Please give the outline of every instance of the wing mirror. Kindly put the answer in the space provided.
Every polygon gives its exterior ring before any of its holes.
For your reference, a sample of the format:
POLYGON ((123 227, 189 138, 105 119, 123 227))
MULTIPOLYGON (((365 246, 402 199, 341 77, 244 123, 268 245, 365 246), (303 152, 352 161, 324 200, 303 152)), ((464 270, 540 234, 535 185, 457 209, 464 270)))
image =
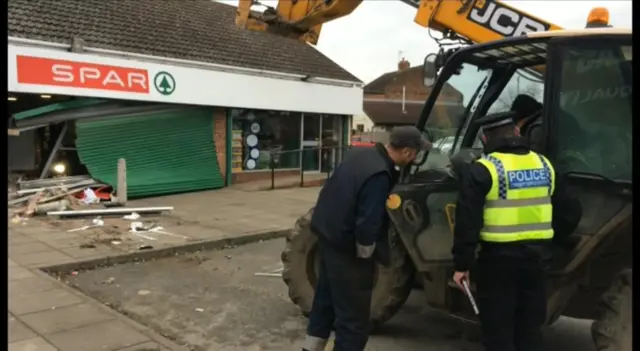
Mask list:
POLYGON ((438 60, 438 54, 433 53, 426 56, 424 61, 423 68, 423 82, 424 86, 428 87, 432 87, 436 81, 438 68, 436 64, 438 60))

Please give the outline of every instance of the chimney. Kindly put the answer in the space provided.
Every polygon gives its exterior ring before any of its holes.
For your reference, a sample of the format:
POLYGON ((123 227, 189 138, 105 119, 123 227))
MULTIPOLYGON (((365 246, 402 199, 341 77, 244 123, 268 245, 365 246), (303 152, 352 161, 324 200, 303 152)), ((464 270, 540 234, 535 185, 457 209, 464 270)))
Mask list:
POLYGON ((403 57, 401 61, 398 64, 398 70, 401 71, 410 68, 410 63, 403 57))

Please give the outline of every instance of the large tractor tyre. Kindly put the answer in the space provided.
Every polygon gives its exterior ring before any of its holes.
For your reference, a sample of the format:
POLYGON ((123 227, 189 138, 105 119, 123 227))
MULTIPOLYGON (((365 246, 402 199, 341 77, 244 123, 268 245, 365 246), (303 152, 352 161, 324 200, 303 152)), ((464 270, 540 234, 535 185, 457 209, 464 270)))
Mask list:
POLYGON ((622 272, 615 278, 610 288, 604 293, 600 302, 597 307, 597 317, 592 325, 591 331, 594 342, 598 351, 631 351, 632 337, 632 270, 630 269, 622 272))
MULTIPOLYGON (((317 251, 317 237, 310 231, 310 221, 313 212, 313 208, 297 220, 294 229, 286 238, 286 247, 281 256, 284 268, 282 274, 283 280, 287 285, 290 299, 301 309, 303 315, 308 316, 311 309, 317 277, 319 258, 317 251)), ((391 318, 402 307, 409 295, 413 286, 415 273, 414 267, 401 243, 393 231, 389 235, 391 243, 391 263, 388 268, 377 264, 371 306, 371 319, 372 327, 378 326, 391 318)))

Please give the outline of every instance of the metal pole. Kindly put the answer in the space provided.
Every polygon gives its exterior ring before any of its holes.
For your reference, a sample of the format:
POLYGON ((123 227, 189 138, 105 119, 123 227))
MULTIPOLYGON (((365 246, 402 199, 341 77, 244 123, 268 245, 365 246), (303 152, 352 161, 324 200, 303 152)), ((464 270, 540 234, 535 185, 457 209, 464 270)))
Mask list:
POLYGON ((303 148, 300 150, 301 154, 301 158, 300 156, 301 161, 300 176, 300 187, 303 187, 304 179, 304 150, 303 148))
POLYGON ((123 158, 119 158, 117 165, 117 202, 121 204, 126 204, 128 196, 127 193, 127 185, 126 164, 126 160, 123 158))
POLYGON ((271 190, 274 190, 275 188, 275 183, 274 179, 275 173, 275 163, 273 158, 273 154, 270 154, 271 175, 271 190))
POLYGON ((48 175, 51 164, 55 158, 55 156, 62 143, 63 138, 66 133, 67 129, 68 126, 66 122, 65 122, 63 127, 59 134, 59 135, 46 163, 40 175, 39 179, 43 179, 44 178, 48 175))

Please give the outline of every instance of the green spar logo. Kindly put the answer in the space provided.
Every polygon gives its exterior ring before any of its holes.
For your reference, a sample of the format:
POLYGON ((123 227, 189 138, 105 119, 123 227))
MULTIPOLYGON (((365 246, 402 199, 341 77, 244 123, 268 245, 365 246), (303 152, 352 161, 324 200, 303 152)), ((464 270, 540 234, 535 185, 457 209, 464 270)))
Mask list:
POLYGON ((174 77, 170 73, 163 71, 156 73, 154 80, 154 85, 156 89, 160 94, 165 95, 171 95, 175 91, 176 83, 174 77))

